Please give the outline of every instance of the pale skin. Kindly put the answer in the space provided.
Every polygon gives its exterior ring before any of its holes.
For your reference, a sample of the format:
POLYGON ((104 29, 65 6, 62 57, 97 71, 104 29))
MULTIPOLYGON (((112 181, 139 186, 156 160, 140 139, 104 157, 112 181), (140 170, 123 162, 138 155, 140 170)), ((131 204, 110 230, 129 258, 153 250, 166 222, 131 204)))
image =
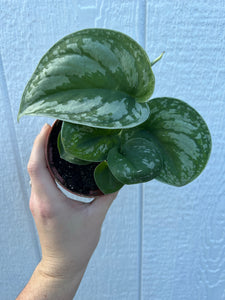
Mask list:
POLYGON ((40 133, 35 140, 28 165, 28 170, 31 180, 32 185, 29 205, 36 225, 40 241, 42 252, 42 257, 29 281, 23 290, 17 298, 17 300, 31 300, 36 299, 40 300, 44 299, 53 300, 62 299, 66 300, 72 299, 76 293, 89 261, 99 241, 102 225, 108 210, 113 201, 116 197, 117 193, 97 197, 89 203, 85 203, 73 200, 65 196, 57 186, 47 169, 44 152, 44 147, 47 135, 51 127, 46 124, 42 129, 40 133))

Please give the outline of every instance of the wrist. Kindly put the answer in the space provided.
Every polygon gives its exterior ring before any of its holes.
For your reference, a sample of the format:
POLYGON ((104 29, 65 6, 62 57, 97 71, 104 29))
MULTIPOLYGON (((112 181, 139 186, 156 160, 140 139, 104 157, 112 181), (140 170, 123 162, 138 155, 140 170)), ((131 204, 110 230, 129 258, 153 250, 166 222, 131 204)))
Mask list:
POLYGON ((79 287, 83 274, 79 273, 73 274, 73 276, 69 276, 63 272, 60 272, 60 270, 48 265, 45 264, 41 261, 36 268, 35 272, 37 277, 37 281, 41 282, 42 287, 47 291, 47 295, 52 295, 50 296, 52 297, 46 298, 51 300, 54 299, 69 299, 67 300, 73 299, 79 287), (51 296, 54 295, 54 297, 51 296))
POLYGON ((33 299, 38 299, 43 300, 41 299, 52 300, 62 300, 60 299, 70 300, 74 297, 78 288, 83 275, 83 273, 78 273, 72 277, 66 276, 62 273, 56 272, 49 266, 45 264, 41 261, 37 266, 30 280, 24 289, 21 293, 17 298, 18 300, 33 299))
POLYGON ((84 274, 85 270, 75 270, 73 267, 72 269, 68 268, 68 266, 62 264, 62 265, 55 264, 51 262, 50 264, 49 260, 47 263, 46 261, 42 259, 39 263, 36 269, 38 274, 42 277, 48 280, 63 282, 65 282, 69 284, 79 284, 84 274))

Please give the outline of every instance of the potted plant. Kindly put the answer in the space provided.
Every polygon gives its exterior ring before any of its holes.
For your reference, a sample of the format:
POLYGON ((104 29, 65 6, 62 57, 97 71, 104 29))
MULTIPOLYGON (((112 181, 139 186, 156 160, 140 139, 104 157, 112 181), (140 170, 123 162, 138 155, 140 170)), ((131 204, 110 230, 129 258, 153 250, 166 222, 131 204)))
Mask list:
POLYGON ((151 62, 142 47, 135 41, 128 36, 116 31, 105 29, 86 29, 71 34, 58 41, 42 58, 27 85, 23 94, 18 115, 18 120, 24 115, 36 115, 52 117, 57 119, 49 138, 48 145, 51 151, 46 153, 49 167, 54 174, 58 182, 65 183, 66 187, 79 194, 92 196, 97 194, 114 192, 118 190, 125 184, 134 184, 156 179, 168 184, 176 186, 183 186, 195 179, 202 171, 206 165, 211 151, 211 137, 206 123, 196 110, 181 100, 165 97, 149 100, 154 90, 155 80, 152 67, 162 56, 151 62))

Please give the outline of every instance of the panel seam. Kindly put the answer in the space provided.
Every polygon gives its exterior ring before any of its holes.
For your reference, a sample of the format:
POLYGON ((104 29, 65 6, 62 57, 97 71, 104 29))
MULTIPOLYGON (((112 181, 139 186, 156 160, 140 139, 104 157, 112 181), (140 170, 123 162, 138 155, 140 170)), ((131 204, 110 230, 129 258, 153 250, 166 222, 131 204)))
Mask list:
MULTIPOLYGON (((144 221, 143 217, 144 217, 143 213, 144 203, 144 185, 142 182, 139 186, 139 211, 138 215, 139 221, 139 237, 138 244, 139 262, 138 260, 139 265, 138 276, 139 276, 138 281, 139 294, 138 295, 139 300, 142 300, 143 277, 143 239, 144 221)), ((138 32, 139 30, 139 42, 142 46, 145 51, 146 45, 146 38, 147 29, 146 31, 147 17, 147 0, 139 0, 139 15, 144 18, 140 21, 139 19, 138 32)))
POLYGON ((139 270, 138 274, 139 278, 138 277, 139 296, 139 300, 143 299, 142 298, 142 276, 143 258, 143 201, 144 189, 144 185, 142 182, 139 186, 139 216, 138 214, 139 222, 139 237, 138 244, 139 250, 138 248, 139 258, 139 270))
POLYGON ((29 196, 25 187, 26 186, 26 182, 25 177, 23 172, 21 156, 19 151, 18 142, 16 135, 15 126, 12 113, 6 80, 1 52, 0 55, 0 87, 2 91, 3 101, 3 106, 5 109, 7 117, 8 128, 10 133, 10 139, 13 151, 18 178, 22 193, 22 197, 24 201, 24 205, 27 215, 29 222, 32 223, 32 226, 29 226, 31 233, 32 236, 35 236, 35 240, 34 244, 35 250, 35 254, 38 260, 40 260, 41 256, 41 252, 38 240, 37 234, 33 220, 31 218, 29 211, 28 202, 29 196))

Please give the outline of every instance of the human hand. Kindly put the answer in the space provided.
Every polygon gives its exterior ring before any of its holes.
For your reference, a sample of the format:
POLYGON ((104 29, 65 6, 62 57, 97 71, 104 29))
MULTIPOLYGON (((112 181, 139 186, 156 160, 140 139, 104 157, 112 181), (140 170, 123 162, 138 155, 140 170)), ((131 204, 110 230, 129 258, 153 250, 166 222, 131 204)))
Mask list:
POLYGON ((118 193, 109 194, 97 197, 89 203, 84 203, 70 199, 63 194, 54 181, 49 172, 46 164, 44 150, 47 134, 51 127, 49 125, 45 125, 35 140, 28 165, 28 170, 32 183, 30 202, 30 209, 35 221, 40 241, 42 252, 42 258, 39 267, 39 271, 47 276, 68 279, 72 279, 76 277, 81 279, 87 266, 88 262, 98 243, 100 236, 102 223, 109 208, 118 193))

